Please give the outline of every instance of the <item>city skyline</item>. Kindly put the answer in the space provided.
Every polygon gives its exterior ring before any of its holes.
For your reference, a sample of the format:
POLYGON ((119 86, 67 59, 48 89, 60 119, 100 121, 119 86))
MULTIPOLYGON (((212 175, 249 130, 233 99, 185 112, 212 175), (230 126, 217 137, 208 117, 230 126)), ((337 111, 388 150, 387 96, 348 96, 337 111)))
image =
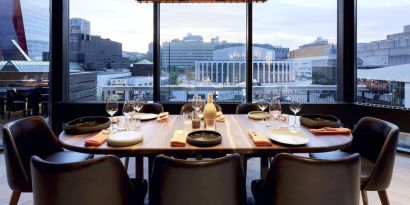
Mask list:
MULTIPOLYGON (((293 50, 304 44, 312 42, 318 37, 328 38, 330 43, 336 43, 336 6, 337 1, 321 0, 312 0, 308 2, 300 0, 277 0, 264 3, 255 3, 254 8, 254 43, 267 43, 278 46, 288 47, 293 50)), ((70 0, 70 17, 84 18, 92 22, 91 35, 100 35, 104 38, 108 38, 123 43, 124 51, 135 51, 145 53, 148 49, 148 45, 152 40, 152 4, 138 3, 132 0, 108 0, 100 1, 90 0, 86 1, 70 0), (89 8, 93 8, 91 13, 89 8)), ((202 35, 205 41, 209 41, 213 37, 218 36, 223 40, 231 42, 245 42, 246 20, 244 4, 212 4, 212 10, 205 4, 188 4, 182 8, 175 4, 162 4, 161 9, 161 42, 168 41, 176 38, 180 39, 189 32, 202 35), (223 21, 215 21, 218 19, 226 19, 223 21), (182 11, 184 15, 180 15, 182 11)), ((385 39, 387 34, 401 32, 403 26, 409 24, 410 14, 410 1, 402 0, 386 1, 380 0, 359 0, 358 5, 358 43, 385 39), (382 12, 386 15, 375 15, 382 12), (383 16, 391 16, 387 19, 383 16)))

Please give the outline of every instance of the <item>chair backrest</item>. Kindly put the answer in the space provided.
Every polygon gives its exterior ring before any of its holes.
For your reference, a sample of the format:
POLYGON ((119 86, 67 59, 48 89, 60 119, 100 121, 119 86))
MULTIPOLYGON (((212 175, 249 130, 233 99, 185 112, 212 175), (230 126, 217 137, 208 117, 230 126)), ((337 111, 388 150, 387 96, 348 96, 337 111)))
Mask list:
POLYGON ((392 176, 399 135, 399 128, 395 125, 389 122, 370 117, 363 117, 358 123, 352 132, 353 138, 352 145, 346 151, 359 153, 363 157, 375 163, 374 167, 367 181, 362 186, 363 189, 370 190, 385 190, 390 184, 392 176))
POLYGON ((360 159, 359 154, 354 154, 344 159, 332 160, 319 160, 300 157, 288 154, 279 154, 273 160, 266 179, 259 196, 257 198, 257 204, 270 205, 330 205, 359 205, 360 189, 360 159))
POLYGON ((207 205, 239 205, 246 204, 246 194, 245 179, 239 155, 231 155, 221 158, 209 160, 191 161, 176 159, 161 155, 156 158, 154 163, 153 172, 150 180, 150 204, 155 205, 177 205, 184 204, 207 205))
POLYGON ((46 122, 42 117, 29 117, 6 124, 3 129, 4 152, 8 183, 10 188, 13 190, 23 192, 28 192, 32 190, 31 185, 30 158, 34 155, 45 156, 63 150, 60 146, 57 138, 46 122))
POLYGON ((162 112, 164 112, 164 110, 162 104, 156 103, 145 103, 140 112, 145 113, 153 113, 158 114, 162 112))
POLYGON ((259 106, 258 108, 257 104, 249 103, 241 103, 237 105, 236 110, 236 114, 247 114, 252 111, 260 111, 259 106))
MULTIPOLYGON (((181 108, 180 114, 183 114, 185 112, 190 112, 194 111, 193 106, 192 108, 192 104, 188 103, 189 104, 184 104, 181 108)), ((222 109, 220 105, 215 103, 214 104, 215 106, 217 111, 220 112, 218 111, 222 111, 222 109)))
POLYGON ((33 183, 33 193, 34 205, 69 205, 73 204, 80 205, 89 205, 91 204, 106 205, 118 204, 125 205, 137 204, 138 199, 132 184, 120 160, 114 156, 106 156, 99 158, 78 162, 61 164, 57 164, 45 161, 34 155, 31 161, 31 168, 33 183))

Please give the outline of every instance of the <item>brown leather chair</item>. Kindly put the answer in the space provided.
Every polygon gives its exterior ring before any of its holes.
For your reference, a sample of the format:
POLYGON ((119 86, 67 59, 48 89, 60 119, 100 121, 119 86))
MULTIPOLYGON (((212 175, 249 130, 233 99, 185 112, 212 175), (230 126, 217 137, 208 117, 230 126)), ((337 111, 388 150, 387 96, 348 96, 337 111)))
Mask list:
POLYGON ((155 159, 152 175, 150 179, 150 205, 179 205, 183 204, 190 205, 246 205, 246 191, 244 175, 239 155, 234 154, 221 158, 211 160, 189 161, 171 158, 161 155, 155 159))
POLYGON ((252 111, 260 111, 260 108, 256 105, 258 104, 248 103, 240 103, 242 104, 238 104, 236 108, 236 114, 247 114, 252 111))
POLYGON ((145 103, 140 111, 142 113, 153 113, 158 114, 162 112, 164 112, 164 110, 162 104, 156 103, 146 103, 146 105, 145 103))
POLYGON ((115 204, 122 205, 130 205, 143 204, 147 188, 147 182, 144 180, 130 180, 127 173, 124 169, 120 160, 114 156, 105 156, 100 158, 78 162, 60 164, 43 160, 37 156, 33 156, 31 162, 31 171, 33 183, 33 191, 34 205, 89 205, 93 204, 104 205, 111 205, 115 204))
POLYGON ((317 153, 311 154, 311 158, 324 159, 335 159, 344 157, 353 153, 359 153, 361 157, 361 185, 363 204, 368 204, 367 194, 366 191, 378 191, 379 196, 383 204, 389 204, 386 190, 389 186, 391 181, 399 134, 399 128, 393 124, 382 120, 370 117, 365 117, 360 120, 352 132, 353 138, 352 145, 348 148, 341 151, 322 153, 317 153))
POLYGON ((21 192, 31 192, 32 190, 30 166, 30 159, 33 155, 37 155, 47 160, 55 162, 75 162, 88 159, 92 156, 88 154, 82 154, 63 150, 60 145, 57 138, 46 122, 42 117, 27 117, 29 118, 22 119, 6 124, 3 129, 4 153, 8 184, 13 191, 10 201, 10 204, 17 204, 20 196, 21 192))
MULTIPOLYGON (((192 108, 192 104, 188 103, 189 104, 184 104, 181 108, 180 114, 183 114, 185 112, 190 112, 194 111, 193 106, 192 108)), ((215 103, 214 104, 216 108, 217 112, 222 111, 222 109, 220 105, 215 103)))
POLYGON ((359 205, 360 199, 359 193, 360 185, 360 158, 359 154, 354 154, 343 159, 331 160, 319 160, 301 157, 289 154, 278 154, 272 161, 271 166, 267 175, 266 180, 258 180, 252 182, 252 191, 257 205, 337 205, 359 205))

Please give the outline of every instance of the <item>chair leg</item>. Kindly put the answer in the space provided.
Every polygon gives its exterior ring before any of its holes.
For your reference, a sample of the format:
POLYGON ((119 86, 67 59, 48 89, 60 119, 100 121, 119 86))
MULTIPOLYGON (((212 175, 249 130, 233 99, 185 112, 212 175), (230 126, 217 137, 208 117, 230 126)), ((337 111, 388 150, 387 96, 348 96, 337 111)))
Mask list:
POLYGON ((382 190, 384 191, 378 191, 378 194, 380 199, 382 203, 382 205, 387 205, 391 204, 389 202, 388 196, 386 190, 382 190))
POLYGON ((9 204, 12 205, 17 205, 21 194, 21 192, 15 191, 13 191, 11 196, 9 204))
POLYGON ((368 199, 367 192, 365 190, 361 190, 361 194, 363 202, 363 205, 368 205, 368 199))

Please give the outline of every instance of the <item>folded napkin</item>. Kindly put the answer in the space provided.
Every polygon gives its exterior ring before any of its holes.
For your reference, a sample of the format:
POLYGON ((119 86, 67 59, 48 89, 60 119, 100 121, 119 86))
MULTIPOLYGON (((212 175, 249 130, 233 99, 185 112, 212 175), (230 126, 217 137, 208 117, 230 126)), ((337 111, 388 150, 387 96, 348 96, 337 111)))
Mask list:
POLYGON ((169 112, 161 112, 163 113, 159 113, 157 120, 157 121, 161 122, 168 121, 169 116, 169 112))
POLYGON ((218 111, 217 113, 217 117, 216 121, 220 122, 224 122, 225 121, 225 117, 221 111, 218 111))
POLYGON ((324 128, 316 129, 310 129, 310 132, 316 135, 325 135, 336 134, 340 134, 347 135, 351 133, 351 130, 347 128, 339 128, 323 127, 324 128))
POLYGON ((257 132, 252 129, 249 129, 248 132, 249 136, 251 137, 257 147, 258 146, 265 147, 272 146, 272 142, 265 136, 262 134, 257 132))
POLYGON ((108 138, 110 136, 115 133, 113 132, 115 131, 102 130, 96 135, 86 140, 84 144, 86 145, 84 146, 98 146, 104 143, 108 138))
POLYGON ((188 133, 183 130, 176 130, 174 133, 174 134, 171 140, 171 147, 185 147, 186 144, 186 140, 188 133))

